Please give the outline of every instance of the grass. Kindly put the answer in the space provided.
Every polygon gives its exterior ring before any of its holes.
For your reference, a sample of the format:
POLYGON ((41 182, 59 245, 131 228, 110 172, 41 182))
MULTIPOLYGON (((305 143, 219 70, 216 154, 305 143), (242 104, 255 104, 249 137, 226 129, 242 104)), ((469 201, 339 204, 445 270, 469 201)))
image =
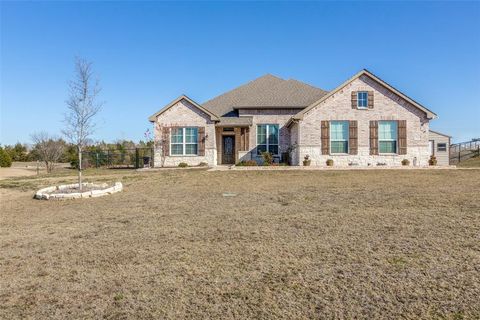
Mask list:
POLYGON ((1 210, 0 231, 0 318, 63 319, 67 318, 150 319, 257 318, 262 319, 343 318, 390 319, 474 319, 480 317, 480 199, 480 170, 271 171, 240 171, 208 172, 204 170, 173 170, 141 173, 119 170, 98 170, 85 173, 88 181, 123 181, 125 192, 102 198, 56 202, 32 200, 33 192, 38 188, 61 182, 75 182, 71 171, 58 172, 54 176, 0 181, 1 210), (224 193, 237 195, 224 198, 224 193))
POLYGON ((474 157, 461 162, 458 164, 457 165, 458 167, 462 167, 469 168, 467 167, 474 168, 480 168, 480 156, 476 156, 478 157, 474 157))

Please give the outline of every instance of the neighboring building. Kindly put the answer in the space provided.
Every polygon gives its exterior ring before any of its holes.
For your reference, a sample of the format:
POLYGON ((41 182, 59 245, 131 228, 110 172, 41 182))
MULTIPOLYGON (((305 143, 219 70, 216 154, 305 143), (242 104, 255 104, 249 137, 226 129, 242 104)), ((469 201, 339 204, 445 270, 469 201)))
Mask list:
POLYGON ((430 155, 429 140, 429 122, 437 115, 366 70, 362 70, 337 88, 329 92, 292 79, 286 80, 270 75, 266 75, 201 104, 196 102, 184 95, 176 99, 148 119, 155 125, 155 166, 175 166, 182 162, 194 165, 204 162, 211 166, 222 164, 234 164, 242 160, 252 159, 261 162, 261 152, 268 151, 274 154, 276 161, 288 161, 293 165, 301 165, 305 156, 309 155, 312 165, 324 166, 327 159, 332 159, 335 166, 357 165, 362 166, 400 166, 403 159, 408 159, 412 165, 427 166, 430 155))
POLYGON ((437 160, 437 164, 442 166, 449 165, 450 161, 450 143, 451 137, 447 135, 431 130, 429 132, 429 145, 430 155, 435 156, 437 160))

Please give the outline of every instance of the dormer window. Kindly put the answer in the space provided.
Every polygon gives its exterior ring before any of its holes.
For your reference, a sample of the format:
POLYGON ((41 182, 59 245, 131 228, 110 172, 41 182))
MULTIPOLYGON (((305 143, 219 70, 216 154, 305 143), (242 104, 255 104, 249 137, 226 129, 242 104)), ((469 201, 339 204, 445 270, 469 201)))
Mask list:
POLYGON ((368 92, 366 91, 361 91, 357 92, 357 108, 368 108, 368 92))

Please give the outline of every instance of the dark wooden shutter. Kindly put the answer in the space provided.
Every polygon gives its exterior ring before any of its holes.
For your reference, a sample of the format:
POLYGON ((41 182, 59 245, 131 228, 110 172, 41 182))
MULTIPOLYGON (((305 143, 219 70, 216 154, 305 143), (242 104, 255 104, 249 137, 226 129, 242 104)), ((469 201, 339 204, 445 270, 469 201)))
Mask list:
POLYGON ((324 155, 328 155, 329 153, 330 146, 329 127, 329 121, 321 121, 321 144, 322 154, 324 155))
POLYGON ((407 153, 407 129, 406 120, 400 120, 399 119, 397 129, 398 127, 398 154, 402 155, 406 155, 407 153))
POLYGON ((374 107, 374 92, 372 91, 368 91, 368 107, 369 109, 373 109, 374 107))
POLYGON ((205 127, 198 127, 198 138, 197 136, 198 142, 198 155, 201 156, 205 156, 205 127))
POLYGON ((378 155, 378 121, 370 121, 370 155, 378 155))
POLYGON ((355 120, 351 120, 353 121, 349 121, 349 154, 354 155, 358 154, 358 132, 357 121, 355 120))
POLYGON ((169 156, 170 154, 170 127, 163 127, 162 130, 161 145, 162 143, 161 147, 164 148, 164 155, 169 156))
POLYGON ((357 109, 357 101, 358 97, 357 95, 357 91, 352 91, 351 94, 351 105, 352 109, 357 109))

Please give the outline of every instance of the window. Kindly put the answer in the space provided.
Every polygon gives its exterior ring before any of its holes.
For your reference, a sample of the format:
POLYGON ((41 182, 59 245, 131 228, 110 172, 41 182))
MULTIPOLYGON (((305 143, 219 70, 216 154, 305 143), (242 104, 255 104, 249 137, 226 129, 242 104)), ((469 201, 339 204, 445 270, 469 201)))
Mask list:
POLYGON ((171 128, 171 138, 170 155, 198 155, 198 128, 186 127, 184 128, 171 128))
POLYGON ((263 124, 257 126, 257 154, 259 155, 263 152, 268 151, 274 155, 278 155, 279 149, 278 151, 279 137, 279 129, 278 125, 272 124, 263 124))
POLYGON ((397 153, 397 121, 379 121, 378 127, 379 147, 379 153, 397 153))
POLYGON ((446 143, 438 143, 437 146, 437 151, 440 152, 446 152, 447 150, 447 148, 446 143))
POLYGON ((357 107, 360 108, 368 108, 368 92, 366 91, 360 91, 358 92, 357 93, 357 107))
POLYGON ((348 153, 349 127, 349 121, 330 121, 330 137, 331 153, 344 153, 344 154, 348 153))

